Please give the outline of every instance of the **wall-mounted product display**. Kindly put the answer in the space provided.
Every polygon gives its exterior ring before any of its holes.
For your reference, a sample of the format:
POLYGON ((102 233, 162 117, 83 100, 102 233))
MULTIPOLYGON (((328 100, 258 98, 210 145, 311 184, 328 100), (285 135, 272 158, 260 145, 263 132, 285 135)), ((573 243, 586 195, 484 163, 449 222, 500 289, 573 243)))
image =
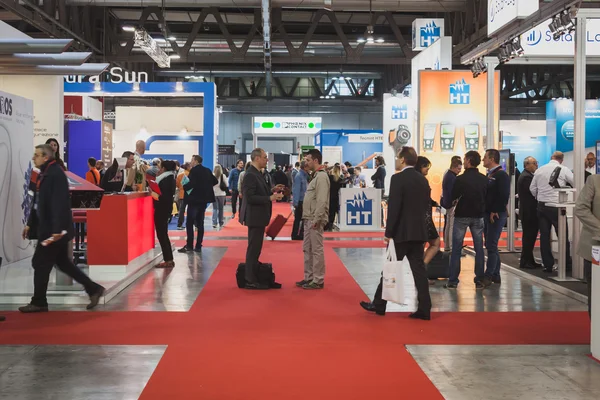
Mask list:
MULTIPOLYGON (((568 99, 560 99, 546 102, 546 111, 547 133, 550 149, 565 152, 573 151, 574 119, 574 104, 572 100, 568 99)), ((585 144, 585 148, 590 148, 594 147, 597 140, 600 140, 600 100, 585 100, 585 127, 586 131, 585 144)))
POLYGON ((383 96, 383 130, 384 138, 383 155, 388 166, 385 185, 386 189, 386 194, 389 190, 389 185, 395 162, 395 157, 403 146, 415 146, 414 133, 414 113, 411 99, 401 95, 393 95, 386 92, 383 96))
POLYGON ((419 51, 425 49, 433 44, 437 40, 444 35, 444 18, 433 18, 435 19, 428 18, 426 19, 418 18, 413 21, 412 30, 412 50, 419 51))
MULTIPOLYGON (((420 77, 419 110, 420 154, 429 158, 432 164, 428 177, 432 190, 432 198, 438 202, 441 194, 441 184, 444 172, 448 169, 452 155, 456 155, 462 158, 467 151, 472 150, 484 153, 486 141, 486 111, 487 83, 486 79, 475 79, 470 71, 420 71, 420 77)), ((495 121, 494 132, 498 132, 499 108, 499 96, 500 74, 496 71, 495 78, 495 121)), ((499 138, 495 135, 496 143, 499 138)))
POLYGON ((32 204, 32 192, 30 192, 30 184, 32 169, 31 157, 34 151, 33 138, 33 101, 0 91, 0 205, 0 257, 4 266, 30 256, 33 251, 33 245, 21 239, 21 234, 28 219, 32 204))
POLYGON ((488 5, 487 10, 488 14, 487 21, 487 25, 488 35, 490 36, 516 19, 520 19, 528 17, 539 9, 539 2, 536 0, 488 0, 488 5))
POLYGON ((539 165, 543 165, 549 161, 551 153, 549 144, 548 144, 546 136, 529 137, 525 136, 515 136, 503 135, 502 147, 511 149, 511 152, 514 153, 518 168, 521 170, 523 169, 523 162, 526 157, 531 156, 537 159, 539 165))
POLYGON ((322 124, 322 117, 261 117, 257 116, 253 118, 253 134, 267 135, 306 134, 316 134, 321 130, 322 124))

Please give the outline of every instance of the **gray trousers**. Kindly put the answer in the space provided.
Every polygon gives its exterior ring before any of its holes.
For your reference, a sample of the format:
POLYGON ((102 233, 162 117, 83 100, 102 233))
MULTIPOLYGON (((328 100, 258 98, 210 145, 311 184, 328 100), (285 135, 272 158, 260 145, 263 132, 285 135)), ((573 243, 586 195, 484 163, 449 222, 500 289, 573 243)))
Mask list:
POLYGON ((325 260, 323 242, 324 225, 314 229, 312 221, 307 220, 303 220, 304 226, 303 250, 304 254, 304 280, 307 282, 313 282, 317 284, 323 284, 325 275, 325 260))

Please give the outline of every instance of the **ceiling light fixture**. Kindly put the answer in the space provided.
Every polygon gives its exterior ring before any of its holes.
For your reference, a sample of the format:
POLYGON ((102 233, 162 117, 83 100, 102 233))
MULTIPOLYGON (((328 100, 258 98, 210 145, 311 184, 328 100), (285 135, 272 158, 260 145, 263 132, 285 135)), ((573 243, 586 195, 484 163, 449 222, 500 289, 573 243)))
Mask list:
POLYGON ((160 68, 170 68, 170 58, 160 46, 159 46, 157 41, 152 38, 144 28, 136 28, 135 31, 135 45, 139 46, 143 50, 155 61, 160 68))
POLYGON ((135 32, 135 27, 131 26, 123 26, 122 29, 123 31, 128 32, 135 32))
POLYGON ((176 37, 174 36, 169 36, 167 39, 170 41, 176 41, 176 37))
POLYGON ((101 91, 102 89, 101 83, 99 82, 95 82, 94 85, 94 91, 101 91))
POLYGON ((181 58, 180 55, 176 54, 171 54, 173 55, 169 55, 169 59, 179 59, 181 58))
POLYGON ((382 38, 379 38, 375 40, 377 44, 378 43, 383 43, 386 41, 382 38))
POLYGON ((133 85, 133 91, 140 91, 140 83, 138 82, 134 82, 133 85))
POLYGON ((178 81, 177 83, 176 81, 176 85, 175 88, 177 92, 182 92, 184 88, 183 87, 183 83, 178 81))
POLYGON ((357 41, 357 43, 361 44, 366 42, 366 39, 362 38, 358 38, 357 41))

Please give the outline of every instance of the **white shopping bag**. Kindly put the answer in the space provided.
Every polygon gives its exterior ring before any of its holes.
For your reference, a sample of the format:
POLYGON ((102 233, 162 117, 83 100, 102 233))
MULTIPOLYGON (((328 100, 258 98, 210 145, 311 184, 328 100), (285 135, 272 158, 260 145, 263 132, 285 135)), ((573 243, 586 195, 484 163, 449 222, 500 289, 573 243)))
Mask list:
POLYGON ((386 253, 386 260, 383 267, 383 282, 382 299, 399 304, 406 304, 405 299, 405 277, 407 268, 410 267, 406 256, 400 261, 398 261, 393 240, 390 240, 386 253))

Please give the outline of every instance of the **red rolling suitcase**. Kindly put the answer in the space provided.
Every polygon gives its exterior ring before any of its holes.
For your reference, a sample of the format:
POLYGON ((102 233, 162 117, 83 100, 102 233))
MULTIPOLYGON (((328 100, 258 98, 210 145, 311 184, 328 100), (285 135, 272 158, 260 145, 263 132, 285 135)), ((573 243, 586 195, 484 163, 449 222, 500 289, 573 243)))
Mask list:
POLYGON ((269 225, 266 229, 265 234, 273 240, 276 238, 285 224, 289 219, 291 217, 292 213, 290 213, 287 218, 280 214, 277 215, 269 225))

